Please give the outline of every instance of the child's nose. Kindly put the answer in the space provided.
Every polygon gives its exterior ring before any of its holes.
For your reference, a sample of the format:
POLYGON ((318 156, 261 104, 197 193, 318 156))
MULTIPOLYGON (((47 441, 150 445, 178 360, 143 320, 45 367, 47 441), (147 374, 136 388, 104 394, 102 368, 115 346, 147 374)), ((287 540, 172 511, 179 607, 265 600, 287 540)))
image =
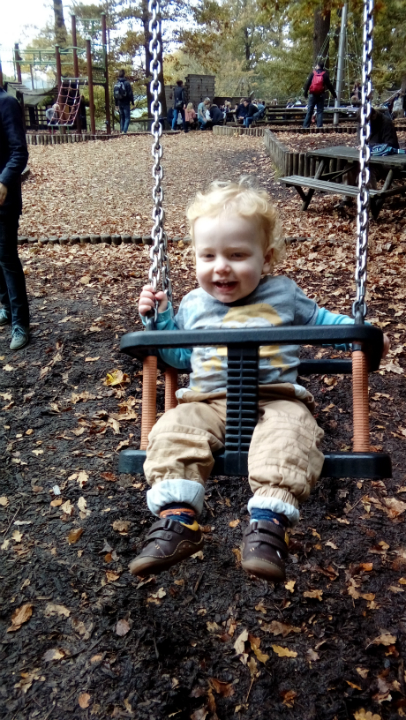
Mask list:
POLYGON ((216 259, 215 264, 215 270, 220 273, 228 272, 229 270, 229 264, 227 258, 220 256, 219 255, 216 259))

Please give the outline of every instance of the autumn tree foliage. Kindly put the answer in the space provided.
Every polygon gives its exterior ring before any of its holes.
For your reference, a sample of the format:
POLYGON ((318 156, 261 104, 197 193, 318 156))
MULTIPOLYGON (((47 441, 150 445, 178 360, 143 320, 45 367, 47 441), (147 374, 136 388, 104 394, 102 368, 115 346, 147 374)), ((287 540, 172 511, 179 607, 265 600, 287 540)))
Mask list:
MULTIPOLYGON (((341 8, 345 0, 214 0, 161 0, 162 33, 161 82, 172 83, 190 73, 216 74, 216 91, 219 95, 254 94, 282 99, 301 96, 304 81, 318 57, 323 57, 334 81, 337 58, 341 8)), ((89 5, 73 0, 72 9, 78 18, 79 40, 83 45, 86 36, 100 42, 100 27, 93 21, 104 11, 107 15, 110 75, 123 66, 136 83, 139 96, 145 98, 144 104, 149 106, 150 56, 150 42, 148 0, 109 0, 89 5)), ((375 3, 374 60, 373 82, 378 95, 385 89, 406 87, 406 56, 404 52, 404 38, 406 34, 406 17, 403 0, 379 0, 375 3)), ((348 98, 350 85, 360 76, 362 37, 361 30, 362 0, 350 0, 348 19, 347 64, 345 78, 348 98)), ((61 0, 53 0, 56 27, 44 30, 42 46, 51 41, 64 45, 70 42, 69 31, 65 28, 61 0)))

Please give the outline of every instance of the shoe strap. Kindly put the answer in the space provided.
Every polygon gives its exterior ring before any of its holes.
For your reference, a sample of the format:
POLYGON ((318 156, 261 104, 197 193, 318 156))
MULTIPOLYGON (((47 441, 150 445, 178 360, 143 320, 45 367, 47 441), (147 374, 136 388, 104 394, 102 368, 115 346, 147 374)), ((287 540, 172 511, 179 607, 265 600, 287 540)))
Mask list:
POLYGON ((288 556, 288 551, 285 539, 285 529, 281 526, 268 521, 256 521, 251 523, 245 534, 248 543, 253 544, 260 542, 267 544, 281 551, 284 556, 288 556))
POLYGON ((172 520, 168 518, 164 518, 153 524, 146 536, 146 540, 157 539, 166 539, 171 540, 173 532, 179 535, 184 534, 185 526, 178 522, 172 520), (163 533, 165 536, 164 538, 163 533))

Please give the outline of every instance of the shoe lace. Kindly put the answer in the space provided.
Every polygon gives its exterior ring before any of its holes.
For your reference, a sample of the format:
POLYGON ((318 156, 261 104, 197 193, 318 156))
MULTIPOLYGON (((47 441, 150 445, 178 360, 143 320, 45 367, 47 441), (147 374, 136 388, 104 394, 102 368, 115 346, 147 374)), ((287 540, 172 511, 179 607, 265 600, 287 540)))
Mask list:
POLYGON ((12 334, 13 337, 17 337, 21 336, 25 337, 27 333, 27 332, 24 328, 19 326, 15 326, 13 329, 12 334))

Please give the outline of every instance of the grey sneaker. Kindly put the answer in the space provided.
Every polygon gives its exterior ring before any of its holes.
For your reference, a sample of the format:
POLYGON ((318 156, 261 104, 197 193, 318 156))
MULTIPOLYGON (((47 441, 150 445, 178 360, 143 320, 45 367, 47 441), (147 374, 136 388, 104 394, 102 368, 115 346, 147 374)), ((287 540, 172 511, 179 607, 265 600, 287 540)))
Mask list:
POLYGON ((4 307, 0 309, 0 326, 3 326, 11 323, 11 315, 9 311, 5 308, 4 307))
POLYGON ((22 348, 28 344, 30 338, 29 333, 29 328, 21 326, 15 325, 12 329, 12 337, 10 345, 10 350, 17 350, 22 348))

